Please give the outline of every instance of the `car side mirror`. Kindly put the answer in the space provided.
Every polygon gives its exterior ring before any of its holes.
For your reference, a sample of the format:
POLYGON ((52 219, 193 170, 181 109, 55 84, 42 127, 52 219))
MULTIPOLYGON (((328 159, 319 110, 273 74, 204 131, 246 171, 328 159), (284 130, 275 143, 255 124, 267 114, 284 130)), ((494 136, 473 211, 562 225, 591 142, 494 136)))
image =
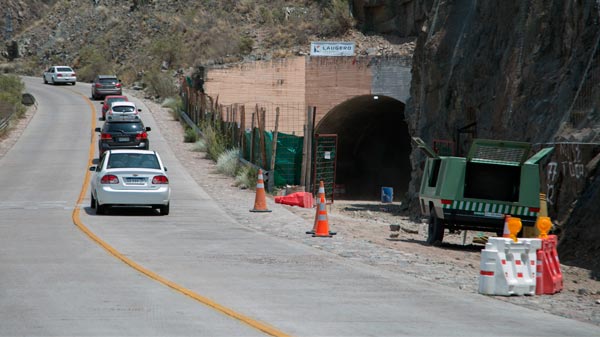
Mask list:
POLYGON ((146 131, 151 131, 151 127, 146 127, 146 131))
POLYGON ((100 127, 96 127, 98 128, 95 128, 95 132, 101 132, 101 128, 100 127))

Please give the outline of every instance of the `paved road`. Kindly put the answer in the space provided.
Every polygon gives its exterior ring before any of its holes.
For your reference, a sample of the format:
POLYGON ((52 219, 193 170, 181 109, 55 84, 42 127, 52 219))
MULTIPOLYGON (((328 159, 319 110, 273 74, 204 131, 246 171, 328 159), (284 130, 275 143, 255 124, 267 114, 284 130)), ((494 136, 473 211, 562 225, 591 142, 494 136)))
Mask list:
POLYGON ((303 244, 268 236, 240 224, 218 207, 177 161, 149 114, 142 112, 142 119, 154 129, 150 132, 151 146, 160 152, 168 168, 173 191, 170 216, 158 216, 149 211, 121 210, 99 217, 89 208, 89 190, 79 197, 86 178, 92 126, 95 122, 92 106, 99 110, 99 102, 88 103, 89 85, 46 87, 39 79, 26 79, 28 90, 38 98, 39 108, 27 129, 11 151, 0 160, 0 264, 0 335, 31 335, 148 336, 155 335, 186 336, 245 336, 262 335, 325 336, 600 336, 600 327, 533 311, 475 294, 470 294, 375 268, 333 255, 303 244), (101 244, 112 250, 113 255, 82 231, 76 224, 96 235, 101 244))

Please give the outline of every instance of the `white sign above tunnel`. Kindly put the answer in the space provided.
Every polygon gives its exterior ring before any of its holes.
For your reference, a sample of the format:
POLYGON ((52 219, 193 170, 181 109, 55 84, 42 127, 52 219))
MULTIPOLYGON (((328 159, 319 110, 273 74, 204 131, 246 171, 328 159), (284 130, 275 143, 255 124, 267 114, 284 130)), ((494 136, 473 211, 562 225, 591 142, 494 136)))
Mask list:
POLYGON ((311 56, 354 56, 355 50, 355 42, 322 42, 311 42, 311 56))

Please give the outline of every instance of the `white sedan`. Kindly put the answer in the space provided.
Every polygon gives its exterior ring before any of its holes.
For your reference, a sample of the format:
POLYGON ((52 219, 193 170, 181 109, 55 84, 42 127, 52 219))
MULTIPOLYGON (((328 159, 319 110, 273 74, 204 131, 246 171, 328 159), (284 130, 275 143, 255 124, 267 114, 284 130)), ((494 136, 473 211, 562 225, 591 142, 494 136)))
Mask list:
POLYGON ((167 169, 163 164, 159 155, 155 151, 145 150, 108 150, 100 157, 98 165, 89 167, 93 174, 91 181, 91 208, 96 209, 96 214, 105 214, 110 207, 125 207, 144 206, 160 210, 160 215, 168 215, 170 203, 170 189, 168 177, 166 173, 167 169))
POLYGON ((65 66, 52 66, 43 73, 43 80, 45 84, 70 83, 75 85, 77 80, 75 71, 71 67, 65 66))

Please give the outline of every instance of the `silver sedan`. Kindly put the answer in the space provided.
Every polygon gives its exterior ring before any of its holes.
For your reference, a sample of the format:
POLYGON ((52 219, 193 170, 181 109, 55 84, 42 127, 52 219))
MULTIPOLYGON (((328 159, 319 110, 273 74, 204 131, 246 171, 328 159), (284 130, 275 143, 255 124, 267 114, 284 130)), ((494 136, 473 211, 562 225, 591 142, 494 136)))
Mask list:
POLYGON ((170 191, 169 180, 164 166, 158 153, 148 150, 110 150, 103 153, 99 160, 98 165, 89 167, 93 174, 91 181, 91 208, 96 208, 96 214, 104 214, 112 207, 125 207, 144 206, 160 210, 160 215, 169 215, 170 191))

